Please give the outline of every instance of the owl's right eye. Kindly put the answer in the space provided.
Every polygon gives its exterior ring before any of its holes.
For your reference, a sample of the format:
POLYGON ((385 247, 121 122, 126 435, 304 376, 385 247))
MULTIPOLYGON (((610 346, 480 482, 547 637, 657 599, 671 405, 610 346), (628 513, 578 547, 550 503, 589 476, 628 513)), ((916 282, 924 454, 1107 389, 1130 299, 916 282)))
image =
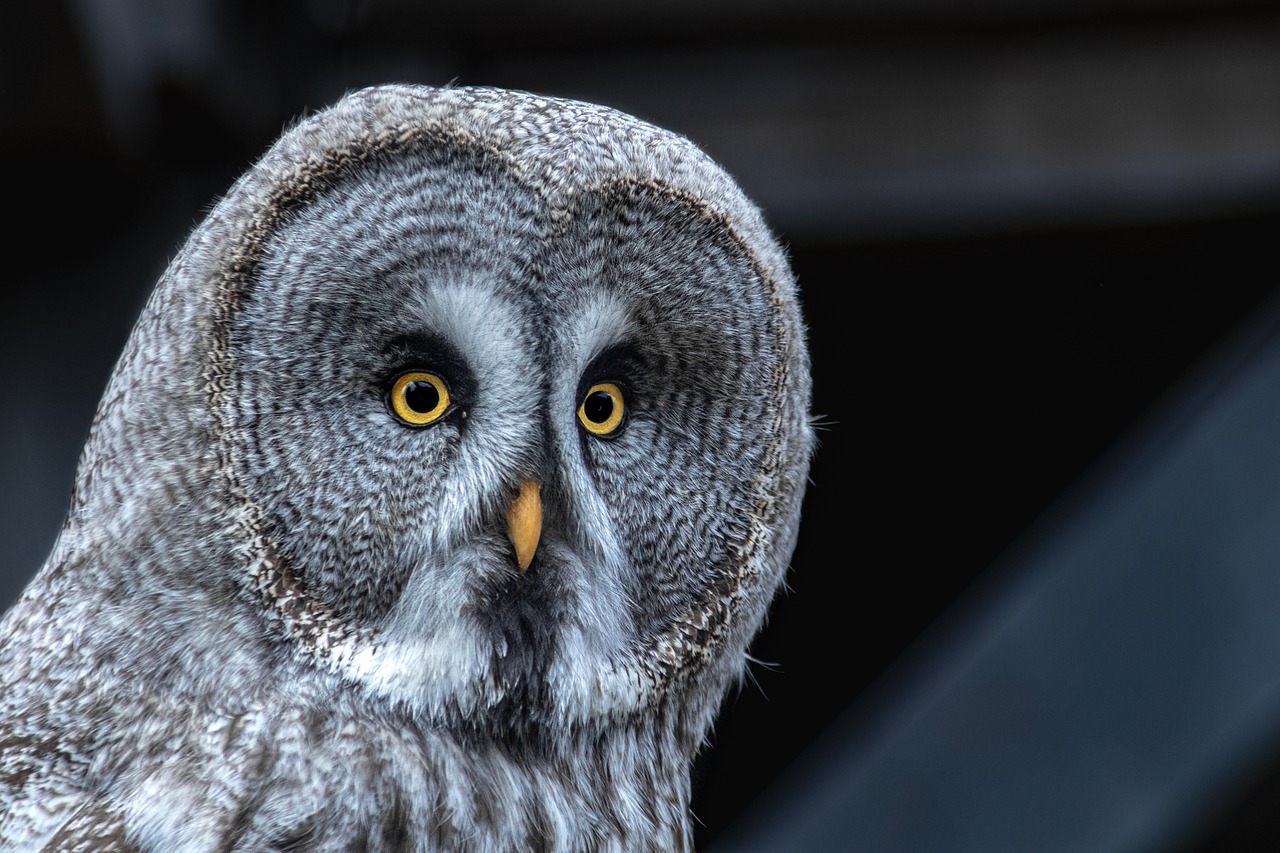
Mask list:
POLYGON ((387 404, 393 415, 406 426, 423 427, 439 421, 450 409, 451 401, 448 386, 439 375, 423 371, 406 371, 396 376, 387 392, 387 404))

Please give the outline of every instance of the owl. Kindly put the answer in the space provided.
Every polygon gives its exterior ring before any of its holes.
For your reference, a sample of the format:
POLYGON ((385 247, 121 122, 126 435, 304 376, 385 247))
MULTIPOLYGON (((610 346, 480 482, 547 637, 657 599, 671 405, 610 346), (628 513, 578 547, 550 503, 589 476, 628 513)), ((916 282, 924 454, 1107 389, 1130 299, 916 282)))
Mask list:
POLYGON ((690 767, 791 559, 811 451, 809 362, 796 290, 783 251, 733 180, 688 140, 606 107, 494 89, 387 86, 361 90, 290 128, 196 228, 152 293, 109 382, 81 458, 68 515, 48 561, 0 625, 0 833, 6 849, 144 851, 689 850, 690 767))

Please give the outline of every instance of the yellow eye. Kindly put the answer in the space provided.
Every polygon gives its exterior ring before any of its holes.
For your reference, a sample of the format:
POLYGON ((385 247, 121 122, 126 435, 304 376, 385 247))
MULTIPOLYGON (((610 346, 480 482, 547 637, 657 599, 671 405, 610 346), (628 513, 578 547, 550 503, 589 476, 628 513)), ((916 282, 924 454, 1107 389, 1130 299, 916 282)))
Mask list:
POLYGON ((398 375, 388 392, 388 404, 397 418, 409 426, 426 426, 440 419, 449 409, 451 402, 448 388, 443 379, 435 374, 419 371, 411 371, 398 375))
POLYGON ((577 412, 580 423, 592 434, 603 437, 609 437, 617 433, 623 423, 626 411, 623 393, 617 385, 612 383, 597 383, 589 388, 584 397, 577 412))

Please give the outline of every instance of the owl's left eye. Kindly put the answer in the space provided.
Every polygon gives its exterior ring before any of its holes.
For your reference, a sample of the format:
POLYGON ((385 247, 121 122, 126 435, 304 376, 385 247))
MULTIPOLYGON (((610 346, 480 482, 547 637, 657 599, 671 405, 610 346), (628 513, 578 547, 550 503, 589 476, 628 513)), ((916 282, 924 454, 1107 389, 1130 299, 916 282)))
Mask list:
POLYGON ((451 402, 448 386, 439 375, 423 371, 408 371, 397 375, 387 392, 387 403, 393 414, 405 425, 417 427, 427 426, 441 419, 450 410, 451 402))
POLYGON ((624 396, 620 386, 606 382, 592 385, 584 396, 578 410, 578 418, 583 427, 592 434, 604 438, 612 438, 618 434, 624 423, 626 412, 624 396))

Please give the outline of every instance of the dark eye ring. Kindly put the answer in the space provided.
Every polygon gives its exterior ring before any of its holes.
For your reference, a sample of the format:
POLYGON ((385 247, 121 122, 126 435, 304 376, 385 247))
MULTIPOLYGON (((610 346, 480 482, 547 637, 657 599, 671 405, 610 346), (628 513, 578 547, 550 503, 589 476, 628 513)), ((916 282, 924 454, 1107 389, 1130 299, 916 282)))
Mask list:
POLYGON ((405 371, 394 378, 387 393, 387 404, 393 415, 406 426, 423 427, 436 422, 446 414, 452 404, 448 387, 440 376, 426 371, 405 371))

